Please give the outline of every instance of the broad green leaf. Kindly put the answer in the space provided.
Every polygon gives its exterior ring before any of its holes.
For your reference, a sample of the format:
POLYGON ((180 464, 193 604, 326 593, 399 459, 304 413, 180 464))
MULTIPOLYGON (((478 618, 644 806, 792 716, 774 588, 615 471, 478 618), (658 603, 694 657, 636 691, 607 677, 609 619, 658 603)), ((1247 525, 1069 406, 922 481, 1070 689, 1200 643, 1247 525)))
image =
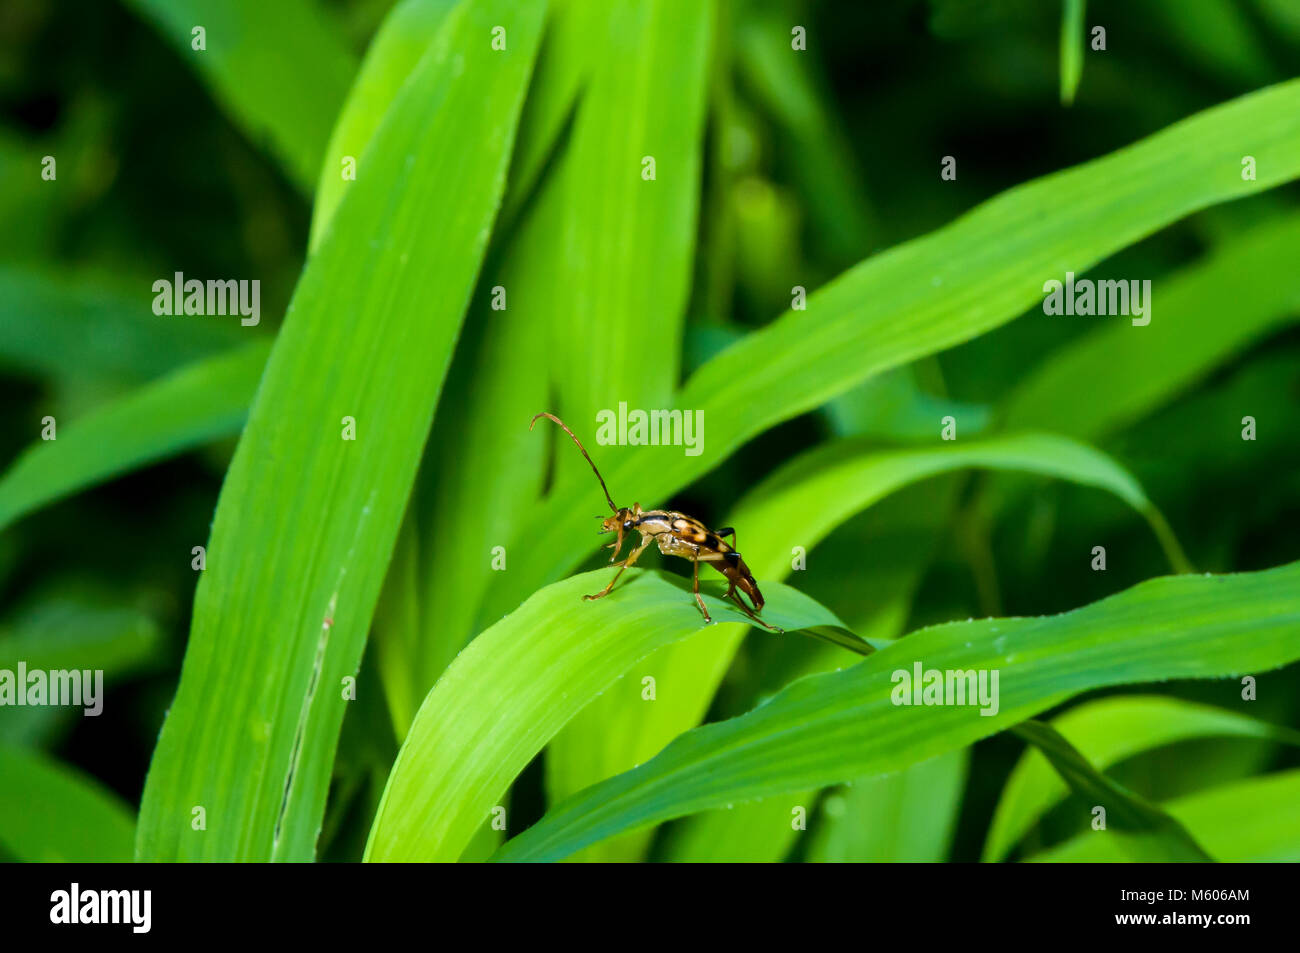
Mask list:
POLYGON ((41 753, 0 745, 0 851, 21 862, 125 862, 131 859, 135 822, 128 805, 96 780, 41 753))
POLYGON ((255 145, 267 144, 283 165, 288 177, 306 193, 315 186, 326 144, 356 67, 352 54, 318 4, 308 0, 128 0, 144 18, 151 22, 176 50, 178 60, 196 71, 219 103, 255 145), (199 49, 198 27, 203 28, 203 49, 199 49))
MULTIPOLYGON (((580 596, 600 590, 608 579, 609 569, 575 576, 539 591, 514 612, 475 638, 450 666, 424 701, 395 763, 367 846, 367 860, 456 860, 517 775, 567 721, 603 691, 641 697, 645 689, 637 663, 659 647, 693 635, 714 638, 720 626, 706 626, 690 592, 690 581, 661 573, 629 569, 609 596, 589 603, 580 596)), ((795 590, 772 584, 764 616, 794 638, 795 631, 843 628, 836 616, 795 590)), ((721 599, 721 583, 700 584, 714 620, 743 618, 735 606, 721 599)))
MULTIPOLYGON (((1165 805, 1168 812, 1180 821, 1217 861, 1234 863, 1272 863, 1300 861, 1300 812, 1295 809, 1300 800, 1300 770, 1291 770, 1243 780, 1172 800, 1165 805)), ((1108 828, 1104 831, 1089 831, 1058 847, 1037 854, 1028 859, 1035 862, 1112 862, 1129 860, 1124 833, 1108 828)))
POLYGON ((1122 429, 1163 404, 1271 332, 1300 317, 1300 272, 1293 267, 1300 241, 1300 217, 1292 217, 1247 232, 1208 257, 1159 284, 1158 307, 1147 327, 1111 322, 1077 338, 1031 369, 1006 401, 1002 422, 1010 429, 1050 427, 1053 432, 1093 440, 1122 429))
POLYGON ((211 441, 238 433, 243 424, 269 352, 269 342, 260 342, 193 363, 141 387, 77 420, 58 427, 55 441, 36 440, 6 471, 0 481, 0 530, 33 511, 64 497, 140 467, 166 459, 211 441))
POLYGON ((862 779, 828 794, 822 805, 822 815, 814 831, 808 859, 817 862, 938 862, 946 860, 957 821, 968 768, 968 751, 954 750, 927 761, 909 766, 896 774, 862 779))
POLYGON ((1082 75, 1085 41, 1084 37, 1086 0, 1063 0, 1063 8, 1060 35, 1060 96, 1062 104, 1068 106, 1073 103, 1082 75))
POLYGON ((1106 811, 1107 824, 1128 834, 1124 845, 1138 861, 1205 862, 1211 859, 1180 824, 1164 811, 1101 773, 1066 740, 1048 724, 1030 719, 1011 730, 1038 749, 1075 794, 1106 811))
MULTIPOLYGON (((1039 434, 1024 434, 968 443, 946 443, 930 448, 880 451, 869 440, 853 439, 824 444, 791 461, 744 498, 726 524, 738 529, 737 546, 758 579, 782 578, 790 571, 792 547, 811 551, 829 532, 856 513, 905 486, 941 474, 972 467, 1005 469, 1057 477, 1108 490, 1145 515, 1164 545, 1176 570, 1187 565, 1161 516, 1130 475, 1103 454, 1068 439, 1039 434)), ((596 703, 555 740, 549 767, 553 800, 647 760, 678 734, 699 723, 747 627, 735 626, 711 640, 694 640, 672 647, 653 660, 652 671, 658 683, 672 688, 649 711, 609 698, 596 703)))
POLYGON ((372 41, 336 121, 320 166, 313 210, 309 247, 313 253, 319 245, 338 205, 350 183, 370 164, 363 161, 364 152, 402 87, 428 48, 439 27, 459 0, 401 0, 384 20, 372 41), (353 178, 344 177, 349 159, 353 178))
POLYGON ((307 860, 313 856, 344 707, 343 679, 355 673, 453 346, 475 281, 500 196, 514 131, 541 29, 544 5, 471 0, 453 10, 366 150, 371 169, 349 188, 321 245, 303 272, 219 498, 178 693, 155 750, 142 804, 137 855, 146 859, 307 860), (511 41, 507 52, 491 49, 491 29, 504 24, 511 41), (207 831, 192 831, 189 818, 195 804, 207 809, 207 831), (343 439, 345 418, 355 423, 354 439, 343 439))
POLYGON ((0 300, 4 315, 0 323, 0 363, 18 370, 59 377, 73 370, 79 375, 97 374, 133 381, 144 381, 252 340, 253 328, 240 326, 238 318, 157 317, 152 311, 150 284, 142 279, 138 287, 97 275, 0 267, 0 300))
MULTIPOLYGON (((946 227, 866 260, 809 297, 806 311, 791 312, 722 353, 693 374, 677 397, 676 407, 703 411, 706 424, 704 453, 690 457, 673 448, 621 456, 603 473, 614 494, 647 504, 668 504, 670 495, 712 469, 750 438, 825 401, 875 374, 958 344, 1003 324, 1042 301, 1044 281, 1083 272, 1102 259, 1200 208, 1265 190, 1300 175, 1300 81, 1291 81, 1244 96, 1178 123, 1138 143, 1092 162, 1019 186, 987 202, 946 227), (1242 181, 1239 160, 1247 153, 1258 159, 1259 180, 1242 181)), ((591 485, 577 481, 554 493, 519 532, 530 543, 509 573, 499 574, 480 620, 500 617, 532 590, 574 568, 593 548, 590 526, 591 485)))
POLYGON ((1300 658, 1300 562, 1265 571, 1221 576, 1177 576, 1151 580, 1089 606, 1056 616, 1024 619, 993 619, 948 624, 917 631, 846 670, 802 679, 747 715, 689 731, 641 767, 590 787, 554 809, 495 856, 500 860, 556 860, 604 837, 726 803, 889 772, 971 744, 1084 691, 1112 685, 1181 678, 1210 678, 1281 667, 1300 658), (919 666, 925 670, 999 673, 995 714, 971 705, 898 705, 891 698, 903 688, 898 672, 911 673, 919 666))
MULTIPOLYGON (((1264 722, 1250 716, 1164 696, 1123 696, 1092 701, 1072 709, 1052 721, 1052 725, 1076 747, 1088 761, 1103 771, 1123 760, 1153 748, 1195 738, 1214 737, 1260 738, 1300 743, 1300 733, 1264 722)), ((1031 748, 1021 757, 1009 777, 993 817, 982 860, 997 861, 1005 859, 1015 845, 1048 809, 1068 793, 1065 784, 1037 750, 1031 748)))

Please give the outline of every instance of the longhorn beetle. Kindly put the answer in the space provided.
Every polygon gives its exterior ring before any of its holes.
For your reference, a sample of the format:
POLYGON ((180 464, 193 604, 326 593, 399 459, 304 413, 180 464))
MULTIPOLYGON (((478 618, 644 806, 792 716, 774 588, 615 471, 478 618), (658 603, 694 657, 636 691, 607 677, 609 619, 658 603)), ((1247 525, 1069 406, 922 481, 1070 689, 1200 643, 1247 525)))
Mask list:
POLYGON ((736 541, 735 529, 728 528, 713 532, 698 520, 676 511, 664 510, 642 510, 638 502, 622 508, 615 505, 601 475, 579 439, 558 417, 546 411, 534 416, 530 424, 531 431, 538 418, 546 417, 558 425, 571 437, 597 477, 613 515, 603 519, 599 533, 617 533, 616 540, 607 547, 614 550, 609 562, 615 562, 623 545, 625 534, 634 530, 640 535, 640 541, 619 565, 618 571, 601 593, 583 596, 584 600, 598 599, 608 595, 624 570, 633 564, 652 541, 656 542, 661 553, 690 559, 693 565, 694 596, 706 623, 712 621, 699 591, 699 566, 701 562, 711 565, 727 578, 729 586, 724 598, 731 598, 751 620, 769 630, 780 633, 783 629, 768 624, 758 617, 765 603, 753 576, 734 545, 736 541), (739 587, 753 602, 752 612, 736 592, 739 587), (720 538, 729 535, 733 543, 729 545, 720 538))

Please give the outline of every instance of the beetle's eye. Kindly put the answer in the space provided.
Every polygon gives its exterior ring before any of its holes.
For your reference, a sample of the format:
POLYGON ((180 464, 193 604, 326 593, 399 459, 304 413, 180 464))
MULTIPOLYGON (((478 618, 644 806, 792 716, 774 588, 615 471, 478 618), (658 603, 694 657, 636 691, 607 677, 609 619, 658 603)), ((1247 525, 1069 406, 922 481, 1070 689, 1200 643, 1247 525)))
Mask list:
POLYGON ((624 529, 630 529, 632 525, 631 521, 625 521, 623 525, 624 529))

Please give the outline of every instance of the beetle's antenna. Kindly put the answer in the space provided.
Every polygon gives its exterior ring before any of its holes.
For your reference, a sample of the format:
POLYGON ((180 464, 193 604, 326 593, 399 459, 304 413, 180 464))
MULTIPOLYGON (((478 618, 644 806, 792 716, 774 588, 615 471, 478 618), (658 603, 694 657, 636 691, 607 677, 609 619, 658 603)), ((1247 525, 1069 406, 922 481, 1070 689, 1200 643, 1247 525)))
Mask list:
POLYGON ((541 412, 533 417, 530 423, 530 432, 538 418, 545 417, 551 420, 563 429, 573 440, 591 467, 601 485, 611 510, 617 514, 618 508, 614 503, 608 492, 606 485, 600 473, 579 439, 559 418, 548 412, 541 412))

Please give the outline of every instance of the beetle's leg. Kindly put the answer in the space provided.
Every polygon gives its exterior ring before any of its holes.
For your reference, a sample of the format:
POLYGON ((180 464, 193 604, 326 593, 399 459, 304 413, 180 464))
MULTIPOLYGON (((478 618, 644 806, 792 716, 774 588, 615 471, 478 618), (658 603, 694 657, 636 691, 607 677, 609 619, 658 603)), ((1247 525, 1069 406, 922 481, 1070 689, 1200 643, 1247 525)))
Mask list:
POLYGON ((608 562, 614 563, 617 558, 620 551, 621 551, 624 539, 624 529, 620 526, 617 531, 617 536, 614 542, 605 547, 614 550, 608 562))
POLYGON ((738 594, 731 594, 734 601, 745 614, 754 622, 770 631, 780 634, 784 634, 785 630, 779 627, 771 625, 763 620, 745 604, 738 594))
POLYGON ((693 571, 694 595, 706 623, 711 623, 711 618, 703 601, 699 591, 698 569, 699 567, 699 554, 697 549, 693 555, 693 571))
POLYGON ((600 592, 596 594, 583 596, 584 601, 589 601, 601 598, 609 593, 625 569, 634 563, 653 537, 643 536, 640 544, 633 549, 625 560, 619 565, 619 569, 606 587, 600 592))
POLYGON ((731 545, 734 550, 737 546, 735 529, 731 527, 727 527, 714 532, 717 537, 731 536, 731 545))

